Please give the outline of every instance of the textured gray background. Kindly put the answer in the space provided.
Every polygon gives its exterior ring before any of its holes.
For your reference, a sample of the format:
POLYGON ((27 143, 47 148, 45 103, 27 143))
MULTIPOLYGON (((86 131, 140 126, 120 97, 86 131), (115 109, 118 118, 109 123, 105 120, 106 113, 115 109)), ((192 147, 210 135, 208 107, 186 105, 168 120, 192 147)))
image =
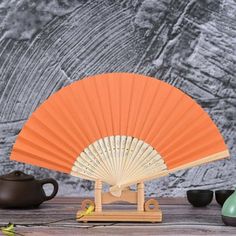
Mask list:
POLYGON ((221 131, 231 152, 231 159, 216 162, 184 171, 180 171, 165 178, 147 183, 146 191, 147 195, 168 196, 183 195, 188 188, 209 188, 213 189, 230 188, 236 185, 236 77, 236 1, 232 0, 154 0, 92 1, 0 0, 0 159, 0 174, 7 173, 16 168, 35 175, 39 178, 51 176, 56 178, 60 183, 59 195, 81 195, 90 194, 94 186, 91 182, 74 178, 64 174, 51 171, 9 161, 9 156, 16 137, 25 122, 33 111, 48 97, 62 87, 86 76, 99 73, 117 71, 135 72, 159 78, 179 88, 194 98, 211 116, 221 131))

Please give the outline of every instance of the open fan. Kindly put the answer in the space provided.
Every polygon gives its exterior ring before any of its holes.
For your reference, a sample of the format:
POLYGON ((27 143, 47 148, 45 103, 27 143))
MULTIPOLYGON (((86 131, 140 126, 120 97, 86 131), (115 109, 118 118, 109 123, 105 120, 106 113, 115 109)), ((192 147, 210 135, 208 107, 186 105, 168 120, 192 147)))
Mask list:
POLYGON ((156 79, 136 74, 122 73, 109 73, 90 77, 73 83, 57 92, 48 99, 34 112, 21 131, 16 141, 11 155, 11 159, 63 172, 86 179, 104 182, 111 185, 110 191, 113 196, 120 197, 123 190, 130 185, 166 175, 171 172, 230 156, 222 137, 214 123, 207 114, 195 101, 175 87, 156 79))

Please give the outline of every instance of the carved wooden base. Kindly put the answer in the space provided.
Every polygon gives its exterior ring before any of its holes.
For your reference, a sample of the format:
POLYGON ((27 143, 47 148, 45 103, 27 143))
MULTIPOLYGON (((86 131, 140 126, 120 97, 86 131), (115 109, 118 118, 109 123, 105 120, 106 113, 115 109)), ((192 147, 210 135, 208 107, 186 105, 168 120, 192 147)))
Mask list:
POLYGON ((78 211, 76 217, 77 221, 81 222, 96 221, 100 221, 135 222, 162 222, 162 213, 159 207, 158 201, 154 199, 150 199, 145 202, 144 191, 144 184, 145 183, 141 182, 137 184, 137 191, 131 191, 129 187, 123 189, 120 196, 113 195, 109 192, 103 193, 102 190, 102 183, 99 179, 95 183, 95 189, 94 202, 90 199, 85 199, 82 203, 81 207, 81 211, 78 211), (108 204, 112 203, 125 201, 131 203, 137 204, 137 211, 103 211, 102 206, 104 204, 108 204), (79 219, 81 214, 85 212, 88 206, 94 206, 95 208, 93 212, 92 211, 90 215, 86 215, 79 219))
MULTIPOLYGON (((99 222, 103 221, 112 222, 110 221, 123 222, 161 222, 162 220, 162 214, 161 210, 157 210, 159 211, 144 212, 132 211, 108 211, 98 212, 94 212, 90 215, 85 216, 80 219, 77 219, 78 222, 99 222)), ((75 218, 79 218, 81 211, 77 211, 77 217, 75 218)))

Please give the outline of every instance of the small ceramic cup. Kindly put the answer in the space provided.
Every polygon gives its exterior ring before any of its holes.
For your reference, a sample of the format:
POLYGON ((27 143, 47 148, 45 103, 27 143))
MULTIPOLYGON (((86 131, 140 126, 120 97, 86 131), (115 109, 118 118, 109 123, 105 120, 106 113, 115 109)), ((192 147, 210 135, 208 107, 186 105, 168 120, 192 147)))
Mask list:
POLYGON ((236 191, 233 191, 235 192, 228 197, 223 205, 221 212, 222 217, 222 221, 223 221, 225 225, 234 226, 236 227, 236 191))
POLYGON ((187 193, 187 198, 189 202, 190 203, 195 207, 204 207, 210 204, 213 198, 213 191, 209 190, 188 190, 187 193))
POLYGON ((218 190, 216 191, 215 192, 215 198, 218 204, 222 206, 223 206, 224 202, 226 201, 229 196, 233 194, 234 190, 218 190))

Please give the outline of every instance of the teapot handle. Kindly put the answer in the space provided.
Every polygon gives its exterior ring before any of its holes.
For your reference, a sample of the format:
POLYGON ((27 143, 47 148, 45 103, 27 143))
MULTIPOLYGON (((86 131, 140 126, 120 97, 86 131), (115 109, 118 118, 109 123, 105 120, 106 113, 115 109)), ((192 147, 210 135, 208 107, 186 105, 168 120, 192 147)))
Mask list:
POLYGON ((48 196, 47 197, 45 193, 44 201, 46 201, 52 199, 57 194, 58 190, 58 185, 57 181, 51 178, 49 178, 47 179, 39 180, 40 183, 42 188, 43 188, 43 185, 48 184, 52 184, 54 188, 52 193, 50 193, 52 194, 48 196))

